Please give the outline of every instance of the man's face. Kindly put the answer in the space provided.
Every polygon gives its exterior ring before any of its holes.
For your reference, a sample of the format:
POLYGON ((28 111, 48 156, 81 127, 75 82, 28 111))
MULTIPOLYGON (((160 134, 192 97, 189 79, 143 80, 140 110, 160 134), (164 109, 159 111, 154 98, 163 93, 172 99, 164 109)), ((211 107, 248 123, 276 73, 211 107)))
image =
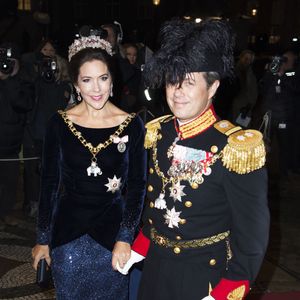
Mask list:
POLYGON ((284 72, 291 70, 294 68, 297 57, 294 53, 290 52, 287 52, 283 54, 283 58, 285 58, 285 62, 281 64, 281 71, 284 72))
POLYGON ((249 53, 245 53, 240 59, 240 63, 244 66, 247 67, 252 64, 252 63, 254 59, 253 55, 249 53))
POLYGON ((219 81, 217 79, 208 89, 207 84, 202 72, 195 72, 191 73, 188 73, 186 77, 181 86, 177 85, 166 85, 166 95, 168 104, 170 109, 178 120, 184 122, 189 121, 195 118, 206 110, 210 105, 213 97, 219 85, 219 81))

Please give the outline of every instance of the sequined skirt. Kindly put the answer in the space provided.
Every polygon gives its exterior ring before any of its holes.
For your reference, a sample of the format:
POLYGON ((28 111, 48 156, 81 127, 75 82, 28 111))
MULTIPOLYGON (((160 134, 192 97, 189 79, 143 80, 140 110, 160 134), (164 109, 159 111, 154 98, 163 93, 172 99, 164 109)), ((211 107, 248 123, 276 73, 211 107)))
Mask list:
POLYGON ((69 243, 53 249, 51 254, 52 256, 52 272, 56 293, 57 300, 95 300, 99 299, 104 300, 124 300, 128 299, 128 277, 123 275, 118 272, 113 270, 111 264, 112 255, 110 251, 100 245, 88 235, 85 235, 69 243))

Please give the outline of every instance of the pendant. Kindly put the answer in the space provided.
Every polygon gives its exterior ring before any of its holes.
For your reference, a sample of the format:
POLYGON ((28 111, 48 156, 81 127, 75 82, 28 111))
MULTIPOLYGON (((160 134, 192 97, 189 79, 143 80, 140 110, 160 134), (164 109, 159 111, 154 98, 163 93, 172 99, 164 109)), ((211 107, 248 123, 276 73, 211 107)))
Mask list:
POLYGON ((118 151, 121 153, 125 152, 126 148, 126 144, 124 142, 120 141, 117 146, 118 151))
POLYGON ((92 161, 90 166, 87 169, 87 175, 89 176, 94 175, 95 178, 98 175, 102 175, 102 172, 100 168, 98 167, 97 162, 93 161, 92 161))
POLYGON ((167 207, 165 199, 164 200, 165 195, 164 193, 160 193, 159 197, 155 200, 155 202, 154 207, 158 209, 166 209, 167 207))

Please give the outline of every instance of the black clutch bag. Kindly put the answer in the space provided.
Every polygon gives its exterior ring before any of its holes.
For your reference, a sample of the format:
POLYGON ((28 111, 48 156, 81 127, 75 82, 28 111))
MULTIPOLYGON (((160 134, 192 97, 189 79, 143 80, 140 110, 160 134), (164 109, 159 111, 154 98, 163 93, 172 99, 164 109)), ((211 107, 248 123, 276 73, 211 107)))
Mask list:
POLYGON ((47 263, 45 259, 41 259, 38 264, 36 276, 36 282, 40 287, 45 288, 49 287, 50 284, 52 280, 51 271, 51 270, 47 263))

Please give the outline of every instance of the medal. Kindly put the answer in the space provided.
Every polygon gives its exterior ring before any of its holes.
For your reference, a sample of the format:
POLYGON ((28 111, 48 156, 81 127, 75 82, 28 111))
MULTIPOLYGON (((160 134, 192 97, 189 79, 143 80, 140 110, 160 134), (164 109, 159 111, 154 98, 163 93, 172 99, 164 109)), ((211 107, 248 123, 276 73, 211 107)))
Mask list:
POLYGON ((128 135, 126 135, 122 137, 114 136, 113 137, 113 143, 117 144, 117 148, 120 153, 121 153, 125 152, 126 148, 126 144, 128 141, 128 135))
POLYGON ((120 141, 117 146, 118 151, 121 153, 125 152, 126 148, 126 144, 124 142, 120 141))

